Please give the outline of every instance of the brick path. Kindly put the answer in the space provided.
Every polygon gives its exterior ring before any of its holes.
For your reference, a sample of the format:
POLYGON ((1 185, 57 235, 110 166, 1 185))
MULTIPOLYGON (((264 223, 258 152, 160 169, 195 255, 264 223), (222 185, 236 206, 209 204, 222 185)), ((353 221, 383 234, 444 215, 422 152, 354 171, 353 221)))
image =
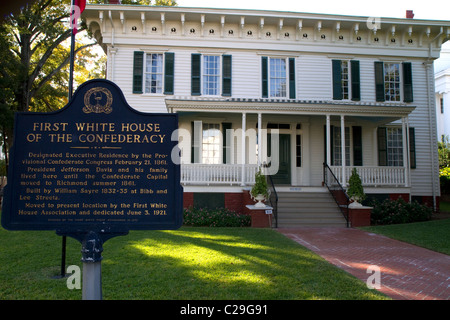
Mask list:
POLYGON ((279 228, 278 231, 321 256, 329 262, 341 268, 366 283, 370 276, 369 284, 375 284, 372 280, 375 273, 372 269, 368 271, 368 267, 373 265, 378 266, 381 274, 380 281, 381 286, 380 291, 396 300, 450 300, 450 256, 432 251, 379 235, 350 228, 279 228))

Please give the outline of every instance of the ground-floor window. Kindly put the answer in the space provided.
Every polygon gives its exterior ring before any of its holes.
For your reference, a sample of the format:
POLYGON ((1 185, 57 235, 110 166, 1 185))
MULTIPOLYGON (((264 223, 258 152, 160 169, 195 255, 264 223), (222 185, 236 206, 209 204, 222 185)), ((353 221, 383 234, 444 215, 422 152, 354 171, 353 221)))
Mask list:
MULTIPOLYGON (((342 166, 342 157, 341 134, 341 128, 339 127, 334 127, 333 125, 332 130, 332 134, 333 144, 332 151, 333 165, 336 166, 342 166)), ((345 150, 346 166, 350 166, 350 129, 349 127, 345 127, 345 150)))
POLYGON ((403 147, 402 128, 387 128, 387 166, 403 166, 403 147))
POLYGON ((203 123, 202 130, 202 163, 207 164, 216 164, 223 163, 220 156, 221 142, 220 138, 221 138, 220 124, 203 123))

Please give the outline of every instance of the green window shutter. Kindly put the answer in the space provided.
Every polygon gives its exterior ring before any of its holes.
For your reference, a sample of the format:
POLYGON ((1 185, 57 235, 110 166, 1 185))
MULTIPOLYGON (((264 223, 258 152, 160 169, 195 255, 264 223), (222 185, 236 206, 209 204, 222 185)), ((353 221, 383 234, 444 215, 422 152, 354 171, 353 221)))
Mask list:
POLYGON ((384 76, 384 66, 383 62, 375 62, 375 80, 376 100, 378 102, 384 102, 385 100, 384 76))
POLYGON ((415 169, 416 167, 416 161, 415 134, 415 128, 409 128, 409 142, 410 160, 410 168, 415 169))
POLYGON ((191 57, 191 95, 196 96, 202 95, 201 94, 201 54, 192 54, 191 57))
POLYGON ((200 151, 201 153, 202 132, 202 121, 193 121, 191 124, 191 163, 200 163, 201 161, 201 157, 200 151))
POLYGON ((232 94, 232 56, 230 55, 223 55, 222 60, 223 58, 222 65, 222 96, 231 96, 232 94))
POLYGON ((362 127, 360 126, 354 126, 352 127, 353 133, 353 165, 356 166, 361 166, 363 165, 362 142, 362 127))
POLYGON ((342 79, 341 64, 341 60, 332 60, 332 66, 333 86, 333 100, 342 100, 342 82, 341 84, 342 79))
POLYGON ((413 102, 413 96, 412 75, 412 64, 409 62, 404 62, 403 65, 403 84, 404 98, 404 102, 413 102))
POLYGON ((295 75, 295 58, 289 58, 289 97, 290 99, 294 99, 296 98, 296 94, 295 75))
POLYGON ((140 51, 136 51, 134 52, 133 63, 133 93, 138 94, 142 94, 143 92, 143 70, 144 56, 144 52, 140 51))
POLYGON ((359 61, 355 60, 353 60, 349 63, 351 63, 351 88, 352 98, 350 98, 354 101, 360 101, 361 98, 360 93, 360 65, 359 61))
POLYGON ((227 164, 231 163, 231 137, 232 139, 231 132, 232 124, 230 123, 222 123, 222 127, 223 145, 223 164, 227 164))
POLYGON ((378 151, 378 165, 381 166, 387 166, 387 131, 385 127, 379 127, 377 130, 378 151))
POLYGON ((171 95, 175 94, 174 93, 174 53, 169 52, 165 52, 165 65, 164 86, 164 94, 171 95))
POLYGON ((268 57, 262 57, 262 98, 268 98, 268 57))

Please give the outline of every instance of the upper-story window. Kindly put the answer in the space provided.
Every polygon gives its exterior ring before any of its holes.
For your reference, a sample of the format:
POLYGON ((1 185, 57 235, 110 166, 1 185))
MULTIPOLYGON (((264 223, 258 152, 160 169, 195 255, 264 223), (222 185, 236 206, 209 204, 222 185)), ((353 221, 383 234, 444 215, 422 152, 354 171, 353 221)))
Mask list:
POLYGON ((286 59, 276 58, 270 58, 269 62, 270 66, 269 81, 269 97, 287 97, 287 72, 286 59))
POLYGON ((413 102, 412 64, 409 62, 405 62, 401 63, 397 62, 377 62, 375 64, 375 79, 376 101, 382 102, 386 101, 391 102, 413 102))
POLYGON ((332 60, 333 88, 333 100, 347 100, 360 101, 360 72, 359 61, 355 60, 332 60))
POLYGON ((401 101, 400 84, 400 63, 384 63, 384 71, 385 101, 401 101))
POLYGON ((157 93, 161 94, 163 91, 163 54, 146 54, 145 57, 145 69, 144 67, 145 72, 144 93, 157 93))
POLYGON ((151 94, 165 94, 170 95, 174 94, 174 53, 168 52, 164 53, 147 53, 140 51, 135 51, 133 58, 133 93, 138 94, 146 93, 151 94))
POLYGON ((212 55, 203 55, 203 84, 202 93, 203 95, 216 96, 220 94, 220 78, 221 74, 220 69, 220 56, 212 55))
POLYGON ((232 55, 213 55, 191 54, 191 95, 196 96, 204 95, 207 96, 231 96, 232 84, 232 55))
POLYGON ((295 58, 262 57, 262 98, 286 98, 295 99, 296 95, 295 74, 295 58))

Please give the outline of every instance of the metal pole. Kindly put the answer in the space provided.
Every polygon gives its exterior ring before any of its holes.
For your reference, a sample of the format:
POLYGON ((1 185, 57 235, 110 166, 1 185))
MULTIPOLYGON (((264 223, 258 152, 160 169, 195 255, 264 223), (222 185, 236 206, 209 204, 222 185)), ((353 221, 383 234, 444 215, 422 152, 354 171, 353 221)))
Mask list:
POLYGON ((101 269, 101 262, 102 258, 101 254, 103 250, 102 246, 103 242, 97 233, 93 232, 86 233, 86 235, 82 243, 83 280, 82 293, 83 300, 102 300, 102 292, 101 269))
POLYGON ((85 262, 83 265, 83 272, 82 295, 82 300, 102 300, 102 292, 101 269, 101 262, 97 262, 93 263, 85 262))
MULTIPOLYGON (((75 37, 75 33, 73 28, 73 24, 71 24, 72 26, 71 38, 70 57, 70 63, 69 84, 68 101, 70 102, 72 98, 73 92, 73 84, 74 62, 74 57, 75 37)), ((62 246, 61 269, 61 277, 65 277, 66 271, 65 271, 66 249, 66 236, 62 236, 62 246)), ((71 15, 71 19, 73 19, 74 11, 74 0, 72 0, 71 15)))
POLYGON ((66 252, 66 236, 63 236, 62 239, 62 248, 61 265, 61 277, 65 277, 66 272, 65 268, 66 252))

